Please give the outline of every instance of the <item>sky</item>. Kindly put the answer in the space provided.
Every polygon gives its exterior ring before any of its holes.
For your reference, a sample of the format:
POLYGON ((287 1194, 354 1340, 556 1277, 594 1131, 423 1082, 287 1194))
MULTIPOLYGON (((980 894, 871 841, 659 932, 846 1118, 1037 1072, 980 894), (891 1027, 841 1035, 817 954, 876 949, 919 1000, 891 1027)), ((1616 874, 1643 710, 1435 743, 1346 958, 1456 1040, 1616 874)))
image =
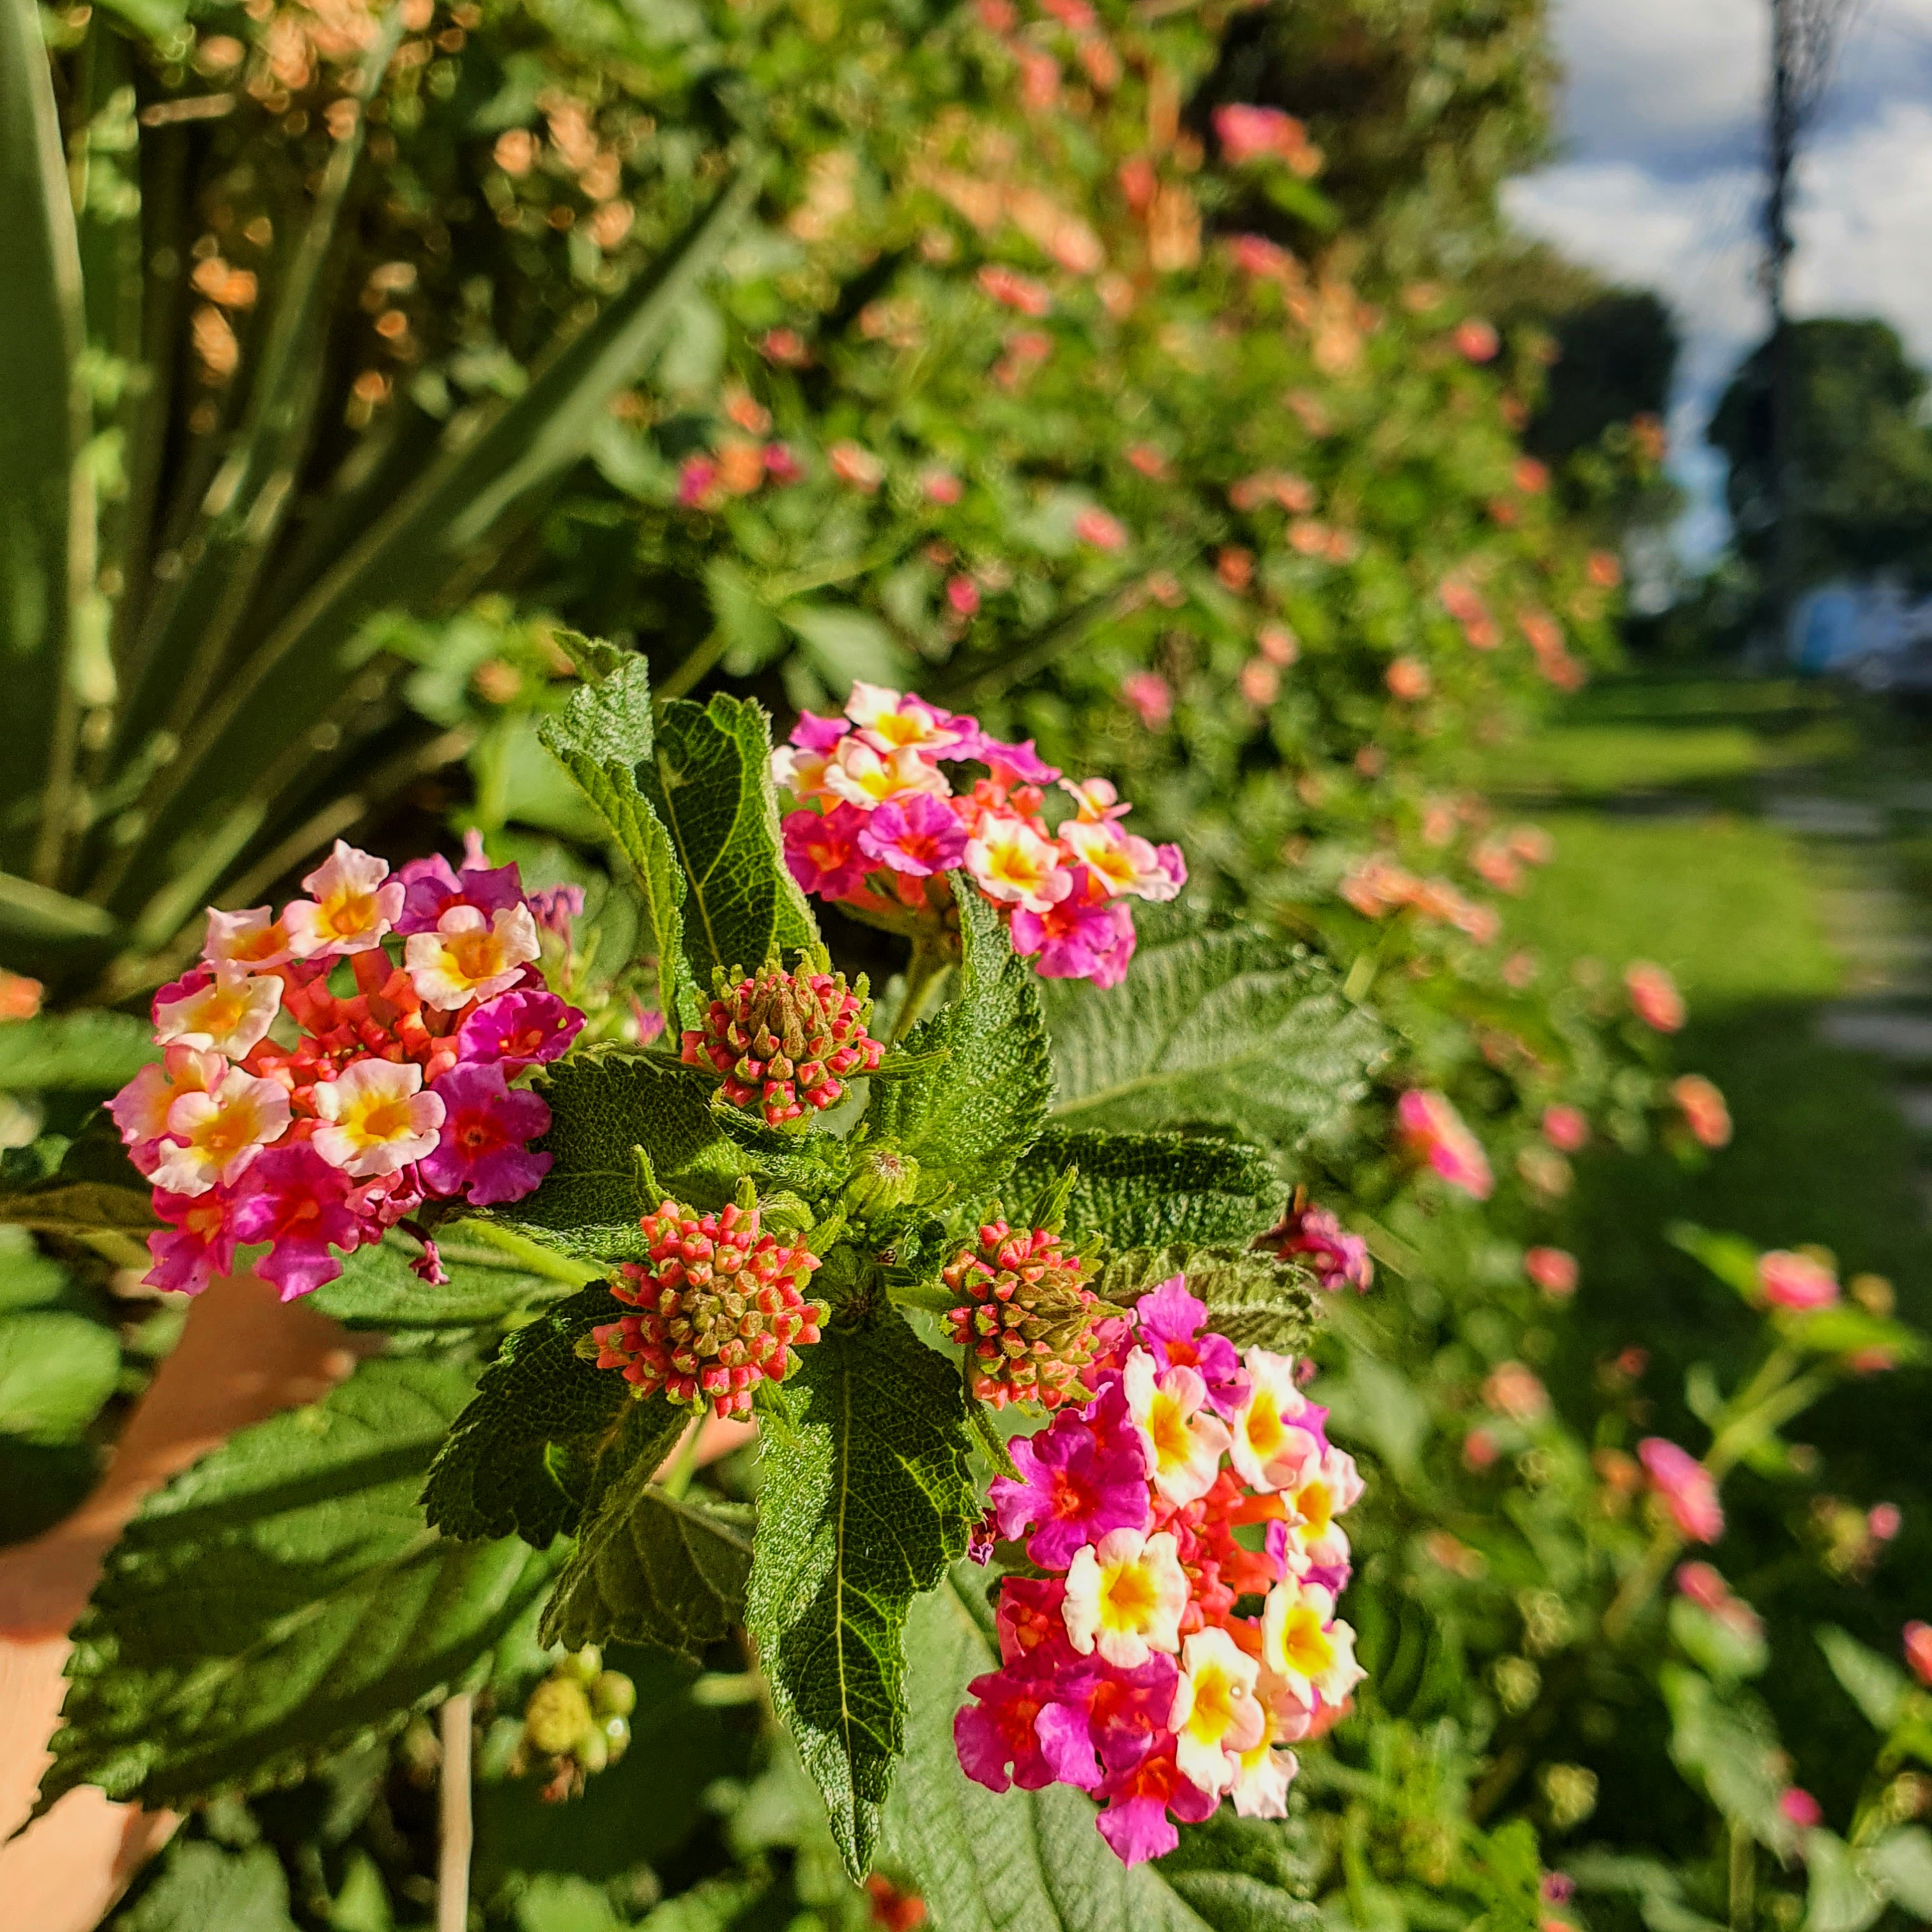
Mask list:
MULTIPOLYGON (((1677 538, 1687 562, 1706 561, 1726 541, 1722 462, 1702 440, 1704 424, 1732 370, 1764 331, 1764 301, 1755 281, 1763 194, 1764 103, 1768 61, 1770 0, 1551 0, 1556 41, 1566 73, 1558 113, 1562 145, 1556 164, 1507 185, 1505 202, 1516 224, 1618 282, 1654 289, 1672 306, 1684 341, 1670 418, 1673 470, 1691 497, 1677 538)), ((1794 314, 1881 316, 1897 328, 1916 360, 1932 368, 1932 0, 1855 0, 1832 82, 1799 164, 1789 302, 1794 314)))

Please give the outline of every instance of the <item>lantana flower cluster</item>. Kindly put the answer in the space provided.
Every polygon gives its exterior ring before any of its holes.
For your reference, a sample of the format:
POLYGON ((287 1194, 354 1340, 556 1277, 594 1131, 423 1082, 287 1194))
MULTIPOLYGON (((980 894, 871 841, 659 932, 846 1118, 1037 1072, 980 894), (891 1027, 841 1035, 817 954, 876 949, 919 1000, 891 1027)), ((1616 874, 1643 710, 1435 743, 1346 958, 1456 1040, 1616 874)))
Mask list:
POLYGON ((1064 1403, 1045 1429, 1010 1444, 1018 1476, 995 1478, 990 1500, 998 1536, 1024 1545, 1034 1572, 1003 1579, 996 1612, 1001 1664, 968 1686, 974 1700, 956 1714, 955 1742, 967 1774, 997 1792, 1066 1783, 1100 1802, 1099 1830, 1124 1863, 1136 1864, 1173 1849, 1180 1822, 1204 1820, 1226 1798, 1242 1816, 1281 1817, 1298 1762, 1286 1745, 1323 1732, 1343 1714, 1363 1672, 1354 1660, 1353 1631, 1334 1612, 1349 1573, 1349 1544, 1336 1520, 1364 1490, 1352 1459, 1328 1442, 1324 1411, 1303 1393, 1294 1360, 1204 1330, 1208 1310, 1177 1275, 1113 1322, 1104 1352, 1083 1373, 1087 1401, 1064 1403))
MULTIPOLYGON (((459 872, 440 856, 412 861, 393 876, 386 861, 337 841, 332 856, 302 881, 310 896, 284 908, 210 912, 201 963, 155 994, 151 1011, 163 1062, 144 1068, 110 1105, 134 1163, 150 1179, 164 1231, 149 1236, 151 1286, 192 1293, 234 1268, 238 1249, 267 1243, 254 1268, 291 1299, 339 1276, 342 1256, 425 1210, 460 1201, 482 1208, 516 1200, 534 1189, 552 1160, 528 1144, 550 1125, 546 1102, 514 1082, 528 1069, 562 1054, 584 1024, 584 1014, 548 989, 539 963, 542 929, 566 934, 576 889, 526 894, 514 864, 491 868, 474 841, 459 872)), ((425 1224, 418 1271, 436 1284, 445 1279, 425 1224)))
POLYGON ((1154 844, 1121 825, 1129 809, 1105 778, 1072 782, 1038 758, 1030 742, 1011 746, 991 738, 973 717, 946 712, 918 698, 861 682, 854 685, 842 719, 804 714, 772 759, 775 780, 798 804, 783 820, 785 860, 804 890, 898 928, 941 922, 950 904, 938 875, 962 868, 1007 922, 1014 950, 1048 977, 1085 978, 1104 988, 1119 983, 1136 942, 1129 900, 1170 901, 1186 881, 1179 847, 1154 844), (1049 787, 1070 796, 1074 808, 1054 826, 1044 816, 1049 787), (943 766, 982 766, 986 776, 961 775, 958 790, 943 766))

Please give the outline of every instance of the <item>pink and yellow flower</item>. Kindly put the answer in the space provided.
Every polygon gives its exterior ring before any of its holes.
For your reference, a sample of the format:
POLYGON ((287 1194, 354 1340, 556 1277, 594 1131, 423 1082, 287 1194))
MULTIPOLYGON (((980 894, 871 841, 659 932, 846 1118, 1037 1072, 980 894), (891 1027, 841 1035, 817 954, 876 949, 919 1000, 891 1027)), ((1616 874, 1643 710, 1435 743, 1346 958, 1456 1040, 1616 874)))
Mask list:
POLYGON ((907 748, 882 753, 855 732, 842 740, 825 766, 822 782, 826 793, 866 812, 890 800, 922 793, 944 800, 950 794, 945 777, 916 748, 907 748))
POLYGON ((1277 1585, 1269 1594, 1263 1612, 1262 1632, 1262 1654, 1268 1666, 1300 1702, 1312 1705, 1318 1697, 1325 1705, 1340 1706, 1365 1674, 1354 1660, 1353 1629, 1335 1617, 1334 1597, 1319 1585, 1288 1582, 1277 1585))
POLYGON ((1320 1443, 1304 1424, 1311 1406, 1297 1385, 1293 1359, 1253 1347, 1242 1358, 1250 1382, 1247 1394, 1232 1417, 1231 1460, 1236 1473, 1251 1487, 1266 1492, 1292 1492, 1319 1470, 1320 1443))
POLYGON ((156 1042, 217 1052, 232 1060, 241 1060, 267 1035, 281 1006, 282 981, 272 975, 247 976, 225 967, 208 983, 170 1001, 156 1000, 153 1011, 156 1042))
POLYGON ((1397 1130, 1406 1148, 1452 1186, 1479 1200, 1487 1200, 1494 1187, 1493 1174, 1484 1150, 1447 1097, 1438 1092, 1414 1089, 1402 1094, 1396 1108, 1397 1130))
POLYGON ((402 882, 390 878, 387 862, 338 840, 329 859, 302 881, 313 899, 293 902, 285 909, 281 922, 293 957, 302 959, 357 953, 376 946, 401 916, 406 892, 402 882))
POLYGON ((290 1124, 290 1111, 288 1094, 278 1083, 232 1067, 208 1090, 182 1092, 170 1106, 165 1124, 169 1138, 151 1175, 155 1186, 177 1194, 196 1196, 218 1185, 235 1184, 265 1147, 279 1138, 290 1124))
POLYGON ((1042 914, 1068 897, 1073 884, 1072 873, 1063 866, 1058 848, 1018 815, 988 813, 982 820, 976 835, 967 844, 964 856, 966 868, 988 898, 1042 914))
POLYGON ((1758 1264, 1758 1282, 1767 1303, 1798 1312, 1808 1312, 1831 1306, 1840 1298, 1840 1287, 1834 1271, 1809 1254, 1774 1250, 1761 1255, 1758 1264))
POLYGON ((1123 1381, 1130 1412, 1148 1459, 1150 1480, 1169 1503, 1181 1507, 1198 1500, 1214 1486, 1232 1438, 1227 1426, 1206 1408, 1207 1384, 1197 1370, 1184 1366, 1159 1370, 1150 1353, 1136 1348, 1124 1364, 1123 1381))
POLYGON ((525 965, 540 956, 535 920, 526 905, 521 904, 488 914, 466 903, 443 912, 434 932, 411 934, 405 943, 405 962, 416 992, 427 1005, 446 1011, 493 998, 518 983, 525 965))
POLYGON ((434 1150, 444 1118, 444 1102, 434 1094, 422 1091, 422 1069, 413 1061, 399 1063, 373 1058, 351 1064, 334 1082, 318 1082, 314 1089, 314 1104, 322 1124, 314 1133, 311 1144, 324 1160, 352 1176, 364 1178, 393 1173, 434 1150))
POLYGON ((271 908, 266 907, 232 912, 211 908, 207 914, 204 958, 212 966, 228 965, 249 970, 263 970, 286 962, 291 956, 288 934, 283 922, 272 918, 271 908))
POLYGON ((1679 1446, 1663 1438, 1647 1438, 1638 1444, 1638 1457, 1677 1528, 1690 1540, 1713 1544, 1724 1535, 1725 1520, 1716 1484, 1702 1465, 1679 1446))
POLYGON ((844 710, 863 741, 882 755, 908 749, 921 752, 928 757, 968 758, 980 734, 973 721, 944 712, 914 694, 901 693, 861 681, 854 681, 844 710))
POLYGON ((1096 1652, 1108 1664, 1130 1670, 1145 1663, 1154 1652, 1174 1653, 1180 1648, 1179 1624, 1190 1597, 1187 1580, 1179 1563, 1174 1534, 1165 1531, 1148 1536, 1125 1527, 1110 1532, 1097 1546, 1084 1545, 1076 1552, 1068 1570, 1063 1617, 1074 1648, 1083 1655, 1096 1652))
POLYGON ((1180 1672, 1168 1726, 1176 1733, 1176 1760, 1180 1770, 1202 1790, 1217 1795, 1231 1790, 1243 1772, 1241 1754, 1259 1745, 1267 1727, 1266 1715, 1255 1693, 1260 1664, 1240 1649, 1225 1628, 1210 1628, 1189 1636, 1182 1648, 1180 1672))

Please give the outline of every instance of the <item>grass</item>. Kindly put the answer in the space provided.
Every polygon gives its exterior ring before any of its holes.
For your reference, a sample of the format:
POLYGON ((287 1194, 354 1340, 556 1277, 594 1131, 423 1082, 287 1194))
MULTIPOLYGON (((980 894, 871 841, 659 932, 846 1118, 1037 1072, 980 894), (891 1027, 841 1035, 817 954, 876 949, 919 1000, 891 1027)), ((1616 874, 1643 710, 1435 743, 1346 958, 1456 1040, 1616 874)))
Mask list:
POLYGON ((1826 998, 1838 988, 1841 968, 1828 946, 1814 884, 1795 840, 1769 825, 1727 814, 1641 820, 1574 809, 1537 814, 1556 842, 1557 859, 1509 919, 1510 934, 1557 957, 1588 955, 1618 968, 1633 957, 1666 964, 1695 1006, 1730 1008, 1756 1001, 1826 998))
MULTIPOLYGON (((1649 1351, 1650 1427, 1697 1449, 1708 1438, 1682 1396, 1690 1365, 1708 1362, 1729 1387, 1758 1342, 1759 1318, 1664 1238, 1678 1219, 1742 1233, 1763 1246, 1822 1244, 1847 1273, 1872 1270, 1894 1282, 1902 1316, 1932 1329, 1932 1254, 1920 1173, 1924 1150, 1893 1103, 1894 1069, 1822 1041, 1816 1015, 1843 980, 1828 921, 1842 914, 1814 849, 1757 815, 1768 778, 1799 790, 1871 799, 1926 766, 1908 728, 1788 683, 1624 680, 1591 695, 1552 731, 1538 753, 1541 788, 1559 806, 1535 814, 1557 838, 1558 858, 1510 920, 1511 932, 1557 957, 1581 952, 1616 965, 1635 956, 1660 960, 1678 975, 1692 1010, 1672 1059, 1714 1079, 1729 1097, 1736 1129, 1731 1147, 1686 1164, 1665 1153, 1584 1156, 1557 1237, 1582 1259, 1583 1279, 1562 1379, 1579 1392, 1593 1364, 1634 1342, 1649 1351), (1648 793, 1643 817, 1630 815, 1632 792, 1648 793)), ((1740 1474, 1730 1486, 1731 1528, 1717 1558, 1736 1585, 1772 1613, 1780 1673, 1762 1688, 1787 1721, 1836 1699, 1809 1633, 1828 1617, 1889 1654, 1904 1617, 1928 1614, 1924 1579, 1932 1574, 1932 1469, 1923 1427, 1932 1374, 1916 1369, 1842 1386, 1792 1430, 1823 1457, 1819 1483, 1740 1474), (1862 1506, 1888 1499, 1903 1508, 1906 1528, 1866 1591, 1850 1603, 1803 1552, 1807 1511, 1820 1484, 1862 1506)), ((1932 833, 1894 820, 1899 836, 1882 849, 1923 924, 1932 927, 1932 833)), ((1814 1766, 1827 1804, 1849 1803, 1844 1766, 1814 1766)), ((1833 1756, 1862 1766, 1863 1738, 1833 1756)))

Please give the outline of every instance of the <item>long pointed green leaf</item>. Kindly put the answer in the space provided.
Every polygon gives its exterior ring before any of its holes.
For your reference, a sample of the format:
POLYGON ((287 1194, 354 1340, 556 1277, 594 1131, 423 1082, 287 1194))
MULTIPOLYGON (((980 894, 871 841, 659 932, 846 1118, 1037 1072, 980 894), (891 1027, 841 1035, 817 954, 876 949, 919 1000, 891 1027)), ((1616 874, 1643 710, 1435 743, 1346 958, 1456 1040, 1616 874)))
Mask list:
MULTIPOLYGON (((333 145, 310 215, 278 286, 237 440, 202 498, 182 548, 196 559, 152 609, 135 650, 145 669, 144 689, 131 698, 122 741, 150 727, 156 700, 165 700, 169 729, 180 736, 203 706, 284 520, 297 499, 296 473, 309 444, 322 388, 320 338, 328 323, 326 287, 364 144, 365 118, 358 112, 350 131, 333 145)), ((399 10, 391 8, 382 32, 364 56, 350 98, 364 104, 381 82, 402 30, 399 10)))
POLYGON ((176 760, 159 774, 146 802, 153 816, 148 836, 129 856, 124 891, 130 893, 184 838, 224 824, 272 771, 280 784, 294 782, 284 758, 340 694, 344 649, 363 620, 382 608, 425 608, 445 590, 503 514, 554 483, 585 452, 610 396, 638 375, 662 341, 682 302, 714 266, 753 204, 764 171, 756 161, 741 170, 658 262, 608 306, 480 435, 458 446, 452 442, 418 484, 350 550, 234 672, 198 722, 176 760))
POLYGON ((6 292, 0 303, 0 367, 6 370, 6 400, 0 410, 0 669, 7 680, 10 741, 25 752, 4 760, 5 783, 0 792, 0 861, 51 885, 66 823, 78 710, 65 674, 75 610, 91 586, 92 499, 76 458, 89 430, 87 404, 76 376, 85 333, 80 255, 46 52, 35 0, 0 0, 0 252, 6 292), (38 825, 6 807, 42 795, 38 825))

